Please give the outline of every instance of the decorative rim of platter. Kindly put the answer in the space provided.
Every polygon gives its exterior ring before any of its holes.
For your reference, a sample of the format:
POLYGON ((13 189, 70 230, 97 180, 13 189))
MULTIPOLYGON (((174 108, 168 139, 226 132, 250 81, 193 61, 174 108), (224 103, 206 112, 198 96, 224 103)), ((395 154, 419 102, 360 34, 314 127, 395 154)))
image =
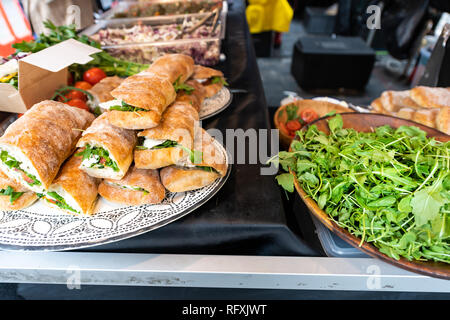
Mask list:
POLYGON ((59 251, 79 249, 110 243, 140 235, 166 225, 192 212, 201 206, 214 196, 223 186, 229 177, 231 170, 230 157, 222 145, 215 140, 214 142, 225 155, 228 166, 226 175, 206 187, 191 191, 179 193, 166 192, 166 196, 162 203, 154 205, 126 206, 111 203, 100 197, 96 205, 98 212, 92 216, 79 216, 71 215, 46 206, 41 199, 26 209, 14 211, 0 211, 0 249, 4 250, 25 251, 59 251))
POLYGON ((226 109, 232 102, 233 96, 231 92, 228 88, 224 86, 217 94, 210 98, 206 98, 203 102, 200 110, 199 115, 200 120, 204 120, 214 116, 226 109))

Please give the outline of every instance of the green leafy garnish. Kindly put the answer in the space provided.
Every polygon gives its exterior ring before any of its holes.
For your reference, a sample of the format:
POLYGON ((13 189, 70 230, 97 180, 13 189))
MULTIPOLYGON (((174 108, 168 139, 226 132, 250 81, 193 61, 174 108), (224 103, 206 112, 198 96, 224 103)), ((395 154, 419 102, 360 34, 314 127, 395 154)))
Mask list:
MULTIPOLYGON (((283 170, 294 172, 298 182, 304 191, 340 226, 361 240, 361 245, 365 242, 373 244, 383 253, 395 259, 405 258, 409 260, 430 260, 450 263, 450 142, 440 142, 426 136, 425 132, 415 126, 403 126, 396 129, 386 126, 376 128, 371 132, 358 132, 353 129, 343 128, 342 118, 339 114, 328 120, 330 134, 325 134, 312 125, 305 130, 297 131, 298 140, 291 142, 291 152, 281 152, 269 161, 281 166, 283 170)), ((275 178, 286 191, 294 192, 294 176, 289 173, 282 173, 275 178)))
POLYGON ((225 79, 226 78, 224 78, 220 76, 215 76, 211 77, 211 83, 214 84, 220 83, 225 86, 229 86, 229 85, 225 79))
POLYGON ((73 212, 78 213, 78 212, 67 204, 64 198, 59 195, 58 193, 54 192, 49 192, 48 191, 47 196, 49 196, 53 199, 44 198, 47 199, 45 200, 56 205, 62 209, 68 210, 73 212))
POLYGON ((95 156, 96 162, 91 163, 90 167, 93 168, 104 169, 102 168, 108 167, 112 168, 116 172, 120 171, 116 162, 110 158, 108 151, 101 147, 91 147, 88 143, 81 152, 76 153, 75 156, 83 156, 83 161, 91 158, 95 156))
POLYGON ((6 196, 10 196, 10 202, 11 204, 21 196, 25 192, 15 192, 13 188, 10 186, 9 186, 5 189, 1 189, 0 191, 0 195, 6 196))
POLYGON ((32 180, 32 182, 25 181, 31 186, 38 185, 41 185, 41 182, 33 175, 29 173, 28 173, 21 168, 20 169, 21 162, 12 157, 7 151, 3 150, 0 153, 0 160, 7 166, 11 169, 15 169, 20 171, 26 175, 26 176, 32 180))
MULTIPOLYGON (((25 41, 13 44, 12 47, 16 49, 16 52, 30 52, 34 53, 69 39, 74 39, 85 44, 101 49, 101 44, 91 39, 85 35, 78 35, 74 24, 65 26, 55 26, 51 21, 47 21, 43 23, 47 30, 45 33, 41 33, 37 40, 25 41)), ((94 59, 85 64, 72 64, 69 68, 69 70, 74 76, 75 81, 83 80, 83 73, 87 70, 93 67, 99 67, 109 76, 116 75, 120 77, 127 77, 138 73, 148 68, 148 65, 121 60, 113 57, 105 51, 100 52, 90 56, 94 59)))
POLYGON ((149 111, 146 109, 135 107, 126 103, 122 101, 121 104, 122 105, 112 106, 111 105, 110 110, 114 110, 128 112, 146 111, 149 111))
POLYGON ((181 76, 179 76, 175 81, 173 84, 175 90, 178 94, 178 91, 183 90, 186 94, 191 95, 195 88, 192 87, 184 83, 180 83, 181 76))

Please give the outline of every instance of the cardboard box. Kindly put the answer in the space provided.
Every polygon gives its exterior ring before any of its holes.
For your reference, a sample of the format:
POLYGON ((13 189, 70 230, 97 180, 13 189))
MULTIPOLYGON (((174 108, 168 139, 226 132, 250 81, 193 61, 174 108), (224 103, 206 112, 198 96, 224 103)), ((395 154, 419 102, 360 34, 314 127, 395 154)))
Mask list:
POLYGON ((68 73, 68 68, 72 63, 85 64, 94 59, 90 55, 101 52, 101 50, 72 39, 70 39, 20 59, 18 62, 19 69, 18 74, 18 81, 19 85, 18 90, 8 83, 0 83, 0 111, 16 113, 23 113, 37 103, 44 100, 51 98, 56 90, 63 86, 67 85, 68 73))

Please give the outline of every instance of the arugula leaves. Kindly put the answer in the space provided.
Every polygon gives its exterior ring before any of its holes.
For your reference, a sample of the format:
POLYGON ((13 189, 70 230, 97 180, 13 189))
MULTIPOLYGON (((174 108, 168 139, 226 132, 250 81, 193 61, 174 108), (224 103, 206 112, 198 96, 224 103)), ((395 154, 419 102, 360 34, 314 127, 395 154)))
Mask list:
MULTIPOLYGON (((192 150, 187 148, 175 141, 171 140, 167 140, 162 143, 153 147, 149 149, 152 150, 161 149, 165 148, 178 147, 182 149, 187 153, 188 153, 190 161, 194 164, 201 163, 203 158, 203 153, 200 151, 196 150, 192 150)), ((138 144, 135 148, 139 150, 148 150, 148 148, 144 146, 143 145, 145 139, 139 139, 138 144)))
POLYGON ((15 169, 18 170, 26 175, 31 181, 32 182, 26 181, 30 186, 38 185, 41 185, 41 182, 33 175, 29 173, 28 173, 21 168, 20 169, 21 162, 12 157, 7 151, 3 150, 0 153, 0 160, 7 166, 11 169, 15 169))
POLYGON ((75 154, 75 156, 83 156, 83 161, 94 157, 97 160, 91 164, 90 167, 94 167, 102 170, 105 166, 112 168, 116 172, 120 171, 116 162, 110 158, 108 151, 101 147, 91 147, 88 143, 81 152, 75 154))
POLYGON ((123 101, 122 100, 121 105, 113 106, 110 107, 110 110, 114 110, 128 112, 146 111, 149 111, 146 109, 135 107, 126 103, 123 101))
MULTIPOLYGON (((328 121, 330 135, 320 132, 315 125, 297 132, 298 139, 291 144, 292 152, 279 152, 278 156, 269 161, 281 166, 286 172, 290 169, 295 172, 298 182, 307 194, 339 225, 361 239, 361 243, 368 242, 378 247, 380 251, 395 259, 402 257, 412 260, 431 260, 450 263, 450 142, 443 143, 427 137, 425 132, 416 127, 403 126, 396 129, 386 126, 378 127, 372 132, 358 132, 352 129, 344 129, 341 115, 337 115, 328 121)), ((294 189, 294 176, 288 173, 282 173, 276 177, 278 184, 291 193, 294 189)))
POLYGON ((10 196, 10 203, 12 204, 16 200, 22 195, 25 193, 23 192, 15 192, 13 188, 10 186, 9 186, 5 189, 1 189, 0 191, 0 195, 6 196, 10 196))
POLYGON ((195 89, 195 88, 192 87, 184 83, 180 83, 181 77, 180 75, 175 81, 173 84, 175 90, 178 94, 178 91, 183 90, 186 94, 191 95, 195 89))
POLYGON ((68 210, 73 212, 78 213, 78 212, 66 203, 65 199, 55 192, 48 192, 47 195, 54 199, 51 199, 45 198, 46 200, 47 201, 56 205, 62 209, 68 210))
POLYGON ((220 83, 225 86, 229 86, 229 85, 225 79, 226 78, 224 78, 220 76, 215 76, 211 77, 211 83, 214 84, 220 83))

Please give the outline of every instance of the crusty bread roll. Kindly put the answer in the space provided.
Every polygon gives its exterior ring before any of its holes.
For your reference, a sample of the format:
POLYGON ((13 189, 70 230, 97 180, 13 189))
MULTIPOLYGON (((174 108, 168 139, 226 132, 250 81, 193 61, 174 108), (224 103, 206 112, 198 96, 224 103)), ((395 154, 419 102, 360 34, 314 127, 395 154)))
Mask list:
POLYGON ((436 126, 436 118, 439 112, 439 109, 419 109, 421 110, 416 110, 416 111, 413 115, 412 120, 416 122, 420 123, 426 126, 435 128, 436 126))
POLYGON ((204 67, 199 65, 195 65, 193 74, 192 79, 199 81, 203 85, 206 94, 206 98, 212 97, 218 93, 222 88, 224 84, 223 84, 222 80, 225 80, 223 73, 221 71, 207 67, 204 67), (212 81, 213 77, 219 79, 219 81, 215 82, 212 81))
POLYGON ((10 195, 0 195, 0 210, 12 211, 13 210, 19 210, 27 207, 34 203, 38 198, 37 193, 32 192, 26 188, 16 181, 11 179, 5 174, 0 170, 0 190, 7 191, 9 186, 13 192, 18 192, 22 193, 19 197, 16 193, 15 198, 10 195))
POLYGON ((122 180, 115 180, 107 179, 103 180, 99 187, 99 191, 100 195, 109 201, 127 205, 134 205, 153 204, 160 203, 165 197, 165 190, 160 180, 159 174, 157 170, 138 169, 133 166, 122 180))
POLYGON ((192 57, 182 54, 167 54, 160 57, 153 62, 147 70, 148 71, 159 75, 159 76, 167 78, 173 84, 177 79, 180 83, 184 83, 192 74, 194 70, 194 61, 192 57))
POLYGON ((160 173, 162 182, 165 188, 172 192, 183 192, 198 189, 206 186, 212 183, 217 179, 226 175, 228 166, 226 162, 226 157, 214 144, 214 140, 205 130, 200 128, 196 133, 195 150, 201 150, 202 154, 202 159, 197 163, 192 163, 188 166, 169 166, 161 169, 160 173))
MULTIPOLYGON (((125 175, 133 160, 133 152, 137 139, 136 134, 134 131, 114 126, 108 120, 107 116, 109 112, 103 114, 94 120, 91 126, 85 130, 82 137, 77 144, 78 148, 95 148, 105 150, 108 154, 108 156, 112 162, 108 163, 102 165, 103 160, 94 154, 87 157, 83 156, 83 161, 79 167, 91 176, 99 178, 122 179, 125 175)), ((86 149, 82 149, 82 153, 86 149)))
POLYGON ((395 114, 397 117, 402 118, 407 120, 411 120, 413 118, 416 111, 416 110, 411 108, 405 107, 403 108, 402 108, 395 114))
POLYGON ((441 108, 437 116, 436 123, 438 131, 439 130, 447 134, 448 135, 450 135, 450 107, 445 107, 441 108))
POLYGON ((371 102, 372 111, 375 113, 378 113, 385 114, 386 112, 381 101, 381 98, 378 98, 371 102))
POLYGON ((194 139, 195 131, 199 118, 198 113, 191 105, 184 102, 177 102, 168 107, 164 114, 161 123, 156 127, 139 132, 138 136, 144 138, 142 144, 134 152, 134 160, 137 168, 146 169, 156 169, 186 161, 185 159, 189 156, 188 152, 179 147, 182 146, 188 150, 192 150, 194 146, 194 139), (157 146, 167 141, 177 143, 179 146, 174 146, 161 148, 157 146))
POLYGON ((104 78, 94 85, 91 89, 87 90, 89 92, 94 96, 95 104, 97 105, 100 103, 112 100, 114 99, 111 95, 110 93, 122 83, 123 79, 117 76, 111 76, 113 77, 108 77, 104 78))
POLYGON ((60 102, 48 100, 36 104, 21 117, 9 126, 0 140, 0 151, 2 156, 0 162, 0 169, 12 179, 16 180, 28 189, 41 194, 47 190, 56 176, 62 163, 72 154, 82 131, 88 127, 95 117, 92 113, 78 108, 72 107, 60 102))
POLYGON ((397 112, 400 108, 406 107, 415 109, 419 109, 421 107, 411 99, 410 94, 410 90, 406 90, 404 91, 384 91, 381 96, 381 102, 385 110, 389 111, 389 112, 393 113, 397 112))
POLYGON ((430 109, 435 108, 450 107, 450 88, 439 88, 431 87, 419 86, 411 89, 411 98, 419 105, 423 108, 428 108, 430 109))
POLYGON ((94 177, 89 176, 86 172, 80 169, 82 157, 74 155, 65 162, 60 171, 47 192, 43 198, 44 203, 54 208, 65 211, 67 213, 79 215, 91 215, 95 212, 93 210, 95 206, 98 194, 98 186, 101 180, 94 177))

